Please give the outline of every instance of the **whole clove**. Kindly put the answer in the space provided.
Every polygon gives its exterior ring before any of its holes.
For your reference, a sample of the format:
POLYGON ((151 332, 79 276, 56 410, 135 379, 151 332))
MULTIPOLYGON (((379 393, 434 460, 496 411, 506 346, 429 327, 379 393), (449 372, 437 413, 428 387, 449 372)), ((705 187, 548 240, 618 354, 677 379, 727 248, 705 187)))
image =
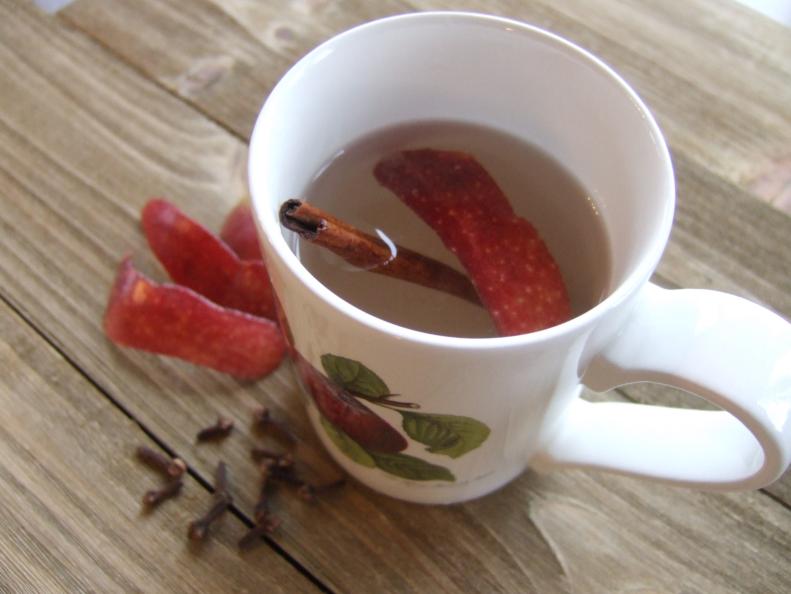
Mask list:
POLYGON ((226 510, 228 506, 228 501, 215 501, 206 514, 200 518, 190 523, 188 530, 188 535, 189 539, 194 541, 199 540, 204 540, 208 534, 209 529, 212 523, 218 519, 226 510))
POLYGON ((228 417, 219 416, 215 424, 202 429, 197 433, 196 438, 197 442, 215 441, 223 439, 229 435, 233 429, 234 425, 234 421, 228 417))
POLYGON ((258 499, 254 507, 253 516, 256 522, 259 523, 265 520, 269 513, 269 496, 271 488, 270 480, 273 463, 272 459, 268 459, 261 464, 261 472, 262 476, 258 499))
POLYGON ((162 502, 175 496, 179 493, 183 485, 183 481, 182 481, 180 477, 169 480, 161 489, 154 489, 147 491, 143 497, 143 503, 146 507, 151 508, 158 506, 162 502))
POLYGON ((220 461, 218 464, 215 474, 215 490, 211 506, 205 515, 190 523, 188 530, 188 536, 190 540, 197 541, 204 540, 208 534, 210 527, 218 518, 222 516, 231 504, 233 500, 228 488, 227 468, 224 462, 220 461))
POLYGON ((252 548, 263 541, 263 537, 272 534, 279 526, 281 522, 278 518, 267 516, 263 522, 258 523, 252 528, 239 540, 238 545, 241 550, 248 550, 252 548))
POLYGON ((139 446, 136 451, 138 459, 145 463, 150 467, 170 477, 176 478, 182 476, 186 470, 186 464, 182 459, 178 458, 171 459, 159 452, 145 446, 139 446))
POLYGON ((179 458, 172 459, 157 451, 145 446, 139 446, 136 450, 136 454, 139 460, 160 473, 166 477, 167 481, 160 489, 152 489, 146 492, 143 497, 143 505, 150 509, 155 507, 164 501, 178 495, 183 485, 182 478, 186 470, 186 464, 179 458))
POLYGON ((276 468, 277 463, 275 458, 265 457, 260 461, 261 477, 261 484, 259 493, 259 497, 254 507, 253 514, 256 524, 240 540, 238 544, 239 548, 243 550, 249 549, 262 541, 263 537, 272 533, 280 524, 280 520, 270 515, 269 502, 271 487, 270 479, 274 468, 276 468))

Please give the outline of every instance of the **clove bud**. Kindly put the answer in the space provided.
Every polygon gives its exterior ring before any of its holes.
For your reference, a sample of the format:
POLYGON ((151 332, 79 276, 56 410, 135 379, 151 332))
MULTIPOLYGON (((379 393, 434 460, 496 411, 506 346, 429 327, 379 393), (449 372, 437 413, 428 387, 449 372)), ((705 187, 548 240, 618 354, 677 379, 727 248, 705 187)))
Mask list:
POLYGON ((170 477, 176 478, 182 476, 186 470, 186 464, 182 459, 178 458, 171 459, 160 453, 146 446, 139 446, 136 451, 138 459, 152 468, 170 477))
POLYGON ((162 488, 154 490, 150 490, 146 492, 143 498, 143 503, 146 507, 151 508, 155 507, 164 501, 177 495, 180 491, 183 485, 181 477, 172 479, 165 484, 162 488))
POLYGON ((233 429, 234 425, 234 421, 228 417, 219 416, 215 424, 202 429, 196 434, 196 442, 214 441, 227 437, 233 429))
POLYGON ((208 534, 210 526, 222 515, 233 502, 232 497, 228 489, 227 468, 224 462, 220 461, 218 464, 215 474, 215 491, 211 506, 205 515, 190 523, 188 530, 188 537, 194 541, 204 540, 208 534))

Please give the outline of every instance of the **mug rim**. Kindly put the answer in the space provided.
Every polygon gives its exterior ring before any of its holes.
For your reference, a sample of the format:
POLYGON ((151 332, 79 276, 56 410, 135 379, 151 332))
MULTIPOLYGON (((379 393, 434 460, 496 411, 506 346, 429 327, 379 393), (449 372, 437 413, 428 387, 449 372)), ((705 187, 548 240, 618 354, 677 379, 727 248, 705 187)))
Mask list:
POLYGON ((527 345, 550 340, 575 332, 619 305, 648 281, 660 260, 669 237, 674 215, 676 196, 675 177, 666 140, 648 107, 626 81, 606 63, 585 49, 554 33, 518 20, 475 12, 461 11, 429 11, 391 16, 364 23, 340 33, 321 43, 294 64, 275 85, 259 111, 251 136, 248 159, 248 179, 253 210, 259 233, 265 235, 270 246, 292 275, 316 297, 336 311, 371 329, 397 338, 429 345, 461 349, 504 348, 527 345), (373 315, 347 301, 327 288, 312 275, 289 246, 282 232, 279 220, 268 205, 258 206, 257 187, 265 182, 259 168, 253 166, 259 159, 264 123, 271 110, 272 98, 280 94, 291 80, 302 76, 304 71, 328 53, 333 46, 355 36, 383 27, 389 27, 413 20, 462 21, 529 35, 584 60, 611 80, 621 92, 626 94, 642 115, 649 132, 656 141, 658 159, 667 179, 668 196, 655 234, 643 257, 606 297, 594 306, 565 322, 540 330, 520 335, 489 337, 463 337, 434 334, 398 325, 373 315))

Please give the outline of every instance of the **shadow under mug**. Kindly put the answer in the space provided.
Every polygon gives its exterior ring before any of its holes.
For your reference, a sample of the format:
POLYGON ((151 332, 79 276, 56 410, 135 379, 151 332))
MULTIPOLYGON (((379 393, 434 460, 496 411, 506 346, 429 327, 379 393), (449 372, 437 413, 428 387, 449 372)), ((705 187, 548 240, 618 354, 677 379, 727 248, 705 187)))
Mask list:
POLYGON ((699 488, 728 490, 758 488, 775 480, 788 466, 791 453, 791 325, 772 312, 738 297, 705 290, 664 290, 649 282, 669 236, 675 201, 674 177, 666 144, 648 108, 616 73, 584 50, 552 34, 516 21, 469 13, 424 13, 387 18, 352 29, 315 48, 286 74, 266 100, 253 131, 249 161, 251 193, 268 268, 298 357, 309 415, 324 444, 342 467, 364 484, 393 497, 424 503, 450 503, 483 495, 505 484, 527 468, 590 467, 699 488), (278 208, 285 199, 302 196, 314 176, 339 150, 376 129, 417 120, 457 120, 504 130, 541 147, 574 174, 598 205, 611 241, 613 279, 609 296, 590 310, 559 326, 520 336, 478 339, 436 336, 396 326, 352 306, 320 284, 294 255, 295 239, 279 227, 278 208), (700 411, 621 403, 589 403, 579 398, 582 385, 600 391, 636 381, 660 382, 696 393, 724 410, 700 411), (403 447, 385 451, 353 426, 328 422, 321 412, 340 404, 369 410, 401 438, 403 447), (372 372, 391 391, 420 406, 413 414, 354 396, 342 383, 361 369, 372 372))

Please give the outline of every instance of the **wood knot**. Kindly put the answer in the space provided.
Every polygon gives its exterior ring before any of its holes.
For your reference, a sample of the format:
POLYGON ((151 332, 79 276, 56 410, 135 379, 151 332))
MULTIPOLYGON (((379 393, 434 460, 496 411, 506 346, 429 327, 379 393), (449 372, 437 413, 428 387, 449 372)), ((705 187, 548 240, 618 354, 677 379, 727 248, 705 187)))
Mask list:
POLYGON ((290 28, 284 25, 281 25, 274 30, 274 35, 277 39, 288 42, 293 41, 296 37, 295 32, 290 28))
POLYGON ((299 24, 280 21, 270 23, 270 25, 266 30, 264 42, 277 52, 293 53, 301 48, 299 24))
POLYGON ((190 96, 197 94, 213 86, 218 82, 232 69, 235 62, 234 58, 226 55, 220 56, 213 56, 200 59, 191 66, 189 70, 180 77, 177 82, 177 86, 180 93, 190 96))

